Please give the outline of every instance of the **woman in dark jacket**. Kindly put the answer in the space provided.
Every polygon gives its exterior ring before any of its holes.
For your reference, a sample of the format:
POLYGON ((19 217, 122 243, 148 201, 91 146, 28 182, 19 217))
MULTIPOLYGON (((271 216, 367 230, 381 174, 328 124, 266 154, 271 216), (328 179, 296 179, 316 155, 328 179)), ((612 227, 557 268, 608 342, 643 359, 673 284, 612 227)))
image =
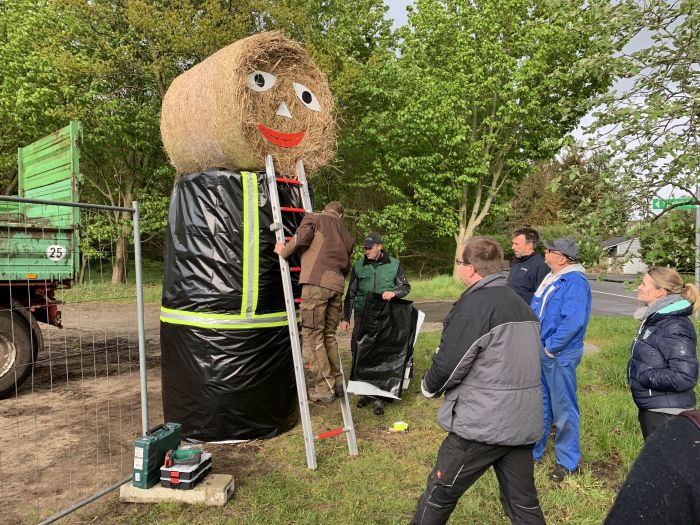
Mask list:
POLYGON ((685 411, 695 407, 695 396, 693 390, 698 380, 698 359, 696 349, 696 335, 693 324, 689 317, 700 305, 700 294, 695 286, 683 282, 679 274, 670 268, 652 267, 644 277, 637 294, 638 299, 648 305, 641 317, 642 323, 632 346, 632 354, 628 366, 628 380, 634 401, 639 409, 639 420, 645 441, 659 425, 685 411))

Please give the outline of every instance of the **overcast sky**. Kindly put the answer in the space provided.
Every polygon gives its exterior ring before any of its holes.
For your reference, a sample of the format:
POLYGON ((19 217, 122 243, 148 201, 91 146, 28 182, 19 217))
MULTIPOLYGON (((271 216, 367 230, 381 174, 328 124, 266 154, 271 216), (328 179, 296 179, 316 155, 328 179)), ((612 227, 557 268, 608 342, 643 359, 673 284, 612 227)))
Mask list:
POLYGON ((413 1, 405 0, 384 0, 385 4, 390 8, 387 14, 387 17, 394 20, 394 28, 398 27, 407 23, 407 19, 406 6, 413 3, 413 1))

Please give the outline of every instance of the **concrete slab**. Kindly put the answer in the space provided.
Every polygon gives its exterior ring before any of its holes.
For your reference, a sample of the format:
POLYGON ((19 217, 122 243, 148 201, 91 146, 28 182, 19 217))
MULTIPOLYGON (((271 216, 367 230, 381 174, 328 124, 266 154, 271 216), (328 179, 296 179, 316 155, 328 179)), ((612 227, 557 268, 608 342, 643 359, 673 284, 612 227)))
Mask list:
POLYGON ((147 489, 135 488, 131 482, 121 486, 120 491, 120 501, 135 503, 150 503, 172 501, 194 504, 201 504, 209 506, 224 506, 233 494, 235 486, 233 476, 225 474, 209 474, 205 479, 190 490, 181 490, 168 488, 157 485, 147 489))

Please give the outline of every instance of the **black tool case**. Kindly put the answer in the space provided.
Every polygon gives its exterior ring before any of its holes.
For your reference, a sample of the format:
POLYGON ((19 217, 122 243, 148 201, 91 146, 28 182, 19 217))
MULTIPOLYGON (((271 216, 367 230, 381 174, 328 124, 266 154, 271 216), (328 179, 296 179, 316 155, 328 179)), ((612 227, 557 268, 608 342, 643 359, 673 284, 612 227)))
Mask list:
POLYGON ((192 489, 198 482, 205 478, 211 469, 212 465, 211 458, 211 453, 203 452, 199 464, 193 465, 188 465, 174 464, 168 467, 164 466, 160 468, 160 485, 163 487, 184 490, 192 489))

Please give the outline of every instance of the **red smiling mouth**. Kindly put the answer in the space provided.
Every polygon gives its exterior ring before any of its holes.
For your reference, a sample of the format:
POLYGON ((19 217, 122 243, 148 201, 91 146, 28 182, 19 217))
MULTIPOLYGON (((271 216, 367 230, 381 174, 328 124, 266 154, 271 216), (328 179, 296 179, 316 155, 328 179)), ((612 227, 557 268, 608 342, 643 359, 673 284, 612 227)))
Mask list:
POLYGON ((288 148, 296 146, 302 141, 305 135, 305 130, 294 133, 284 133, 273 130, 260 123, 257 123, 258 128, 265 139, 274 144, 281 147, 288 148))

